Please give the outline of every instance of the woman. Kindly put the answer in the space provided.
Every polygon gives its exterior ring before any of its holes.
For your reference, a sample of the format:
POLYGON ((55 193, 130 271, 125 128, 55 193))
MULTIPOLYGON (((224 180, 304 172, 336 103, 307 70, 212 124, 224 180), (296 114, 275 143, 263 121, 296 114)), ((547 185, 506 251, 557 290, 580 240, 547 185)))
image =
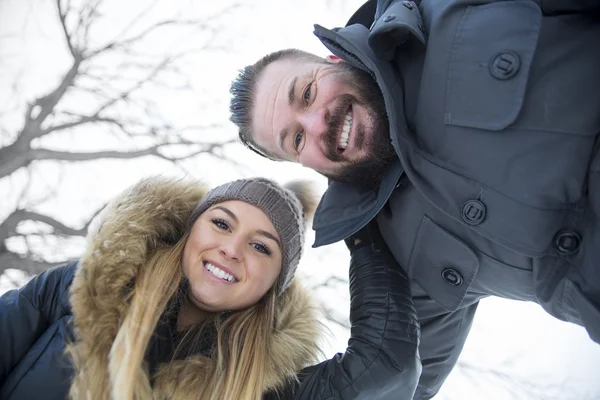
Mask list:
POLYGON ((352 336, 347 354, 304 369, 316 359, 321 328, 309 295, 293 278, 302 251, 305 219, 315 211, 308 192, 297 184, 287 189, 265 179, 245 179, 222 185, 207 193, 199 185, 156 178, 141 182, 106 208, 96 231, 90 235, 87 250, 79 262, 46 271, 19 290, 11 291, 0 298, 0 399, 108 399, 243 399, 276 398, 304 399, 335 398, 412 398, 420 369, 416 353, 418 329, 405 276, 385 251, 375 248, 362 231, 360 244, 351 243, 352 336))

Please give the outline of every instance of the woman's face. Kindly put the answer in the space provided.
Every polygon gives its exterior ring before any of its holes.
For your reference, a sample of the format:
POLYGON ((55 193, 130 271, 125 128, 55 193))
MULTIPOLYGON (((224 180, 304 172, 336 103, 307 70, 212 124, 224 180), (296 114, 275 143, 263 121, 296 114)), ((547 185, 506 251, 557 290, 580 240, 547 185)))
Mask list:
POLYGON ((280 239, 274 227, 265 213, 258 208, 243 201, 234 200, 215 204, 203 213, 194 224, 184 249, 182 261, 183 271, 189 281, 191 302, 201 310, 213 312, 242 309, 257 303, 274 284, 281 271, 282 255, 280 239))

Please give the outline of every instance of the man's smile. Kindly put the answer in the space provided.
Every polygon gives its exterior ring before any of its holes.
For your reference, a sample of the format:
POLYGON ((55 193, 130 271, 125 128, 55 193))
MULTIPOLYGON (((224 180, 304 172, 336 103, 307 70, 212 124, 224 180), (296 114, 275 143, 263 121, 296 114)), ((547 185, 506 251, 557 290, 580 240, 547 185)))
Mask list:
POLYGON ((352 106, 350 106, 343 120, 342 125, 341 134, 338 143, 338 151, 341 155, 345 151, 349 143, 350 134, 352 126, 352 106))

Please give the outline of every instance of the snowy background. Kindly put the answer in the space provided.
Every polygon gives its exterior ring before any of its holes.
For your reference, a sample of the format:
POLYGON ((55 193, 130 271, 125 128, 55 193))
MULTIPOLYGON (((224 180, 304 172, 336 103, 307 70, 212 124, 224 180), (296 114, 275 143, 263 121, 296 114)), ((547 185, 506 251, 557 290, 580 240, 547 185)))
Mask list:
MULTIPOLYGON (((34 260, 36 265, 50 264, 80 255, 84 241, 80 235, 87 222, 104 203, 142 177, 157 174, 195 177, 213 185, 243 176, 263 175, 282 182, 300 177, 313 180, 322 191, 327 183, 316 173, 291 164, 274 164, 251 153, 235 142, 236 130, 228 121, 229 85, 238 69, 277 49, 295 47, 326 56, 325 49, 312 33, 314 22, 327 27, 341 26, 363 1, 347 0, 174 1, 111 1, 0 0, 0 208, 0 251, 34 260), (81 63, 81 72, 40 129, 46 133, 30 141, 30 151, 39 157, 13 170, 5 169, 11 154, 1 152, 16 141, 26 125, 44 111, 45 96, 55 90, 74 63, 73 48, 106 49, 95 58, 81 63), (159 146, 160 151, 136 158, 125 158, 120 153, 138 151, 159 146), (4 237, 1 229, 16 215, 30 215, 23 219, 4 237), (110 103, 100 114, 104 120, 82 122, 82 116, 96 115, 98 107, 110 103), (68 47, 58 8, 63 12, 65 31, 70 34, 72 49, 68 47), (98 155, 85 160, 73 153, 98 155), (147 30, 158 21, 158 29, 147 30)), ((536 305, 497 299, 483 300, 461 358, 436 399, 600 399, 600 347, 592 342, 582 328, 555 320, 536 305)), ((328 357, 345 348, 349 332, 345 327, 349 304, 347 283, 348 253, 343 243, 307 251, 299 269, 321 299, 330 318, 342 324, 330 323, 331 335, 327 344, 328 357)), ((14 265, 0 255, 0 294, 25 283, 29 275, 7 266, 14 265)))

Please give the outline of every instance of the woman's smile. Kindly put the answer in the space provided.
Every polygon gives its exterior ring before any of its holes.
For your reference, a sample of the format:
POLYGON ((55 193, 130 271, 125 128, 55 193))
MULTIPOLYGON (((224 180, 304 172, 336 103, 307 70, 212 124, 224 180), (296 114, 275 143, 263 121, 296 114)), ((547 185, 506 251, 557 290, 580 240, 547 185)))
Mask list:
POLYGON ((239 282, 236 276, 223 266, 214 262, 204 260, 202 263, 204 267, 204 269, 210 277, 221 283, 226 284, 233 284, 239 282))

